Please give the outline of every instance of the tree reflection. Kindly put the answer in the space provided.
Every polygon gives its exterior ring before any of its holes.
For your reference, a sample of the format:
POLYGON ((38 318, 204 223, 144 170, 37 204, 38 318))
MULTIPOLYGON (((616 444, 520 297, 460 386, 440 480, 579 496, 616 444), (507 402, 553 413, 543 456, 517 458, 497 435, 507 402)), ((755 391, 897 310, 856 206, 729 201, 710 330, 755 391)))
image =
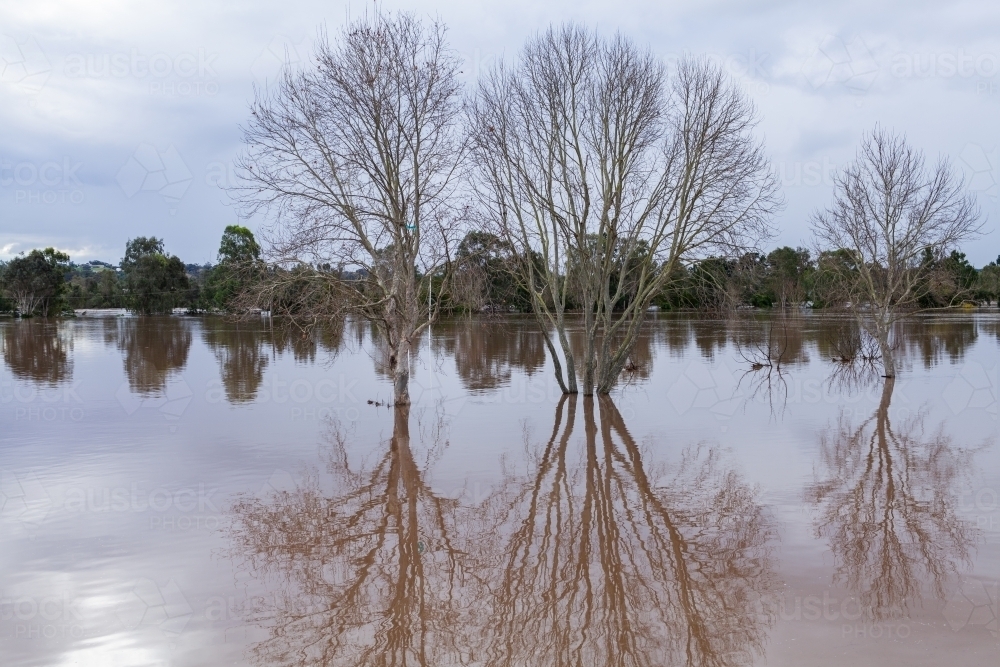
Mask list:
POLYGON ((123 362, 130 389, 139 394, 157 394, 163 392, 170 377, 182 371, 186 365, 192 341, 191 331, 185 320, 168 316, 163 317, 119 318, 114 329, 118 349, 123 352, 123 362))
POLYGON ((835 581, 845 584, 858 596, 862 608, 874 621, 903 616, 921 601, 925 587, 937 598, 942 598, 947 577, 957 572, 961 564, 968 563, 978 535, 974 527, 958 518, 956 506, 961 484, 971 472, 972 452, 954 447, 950 439, 940 432, 927 437, 919 414, 905 422, 901 430, 894 427, 889 412, 895 380, 886 378, 876 413, 855 427, 842 416, 839 424, 821 437, 821 456, 827 477, 807 489, 807 500, 820 506, 820 514, 815 526, 818 535, 827 537, 837 565, 835 581))
POLYGON ((942 358, 946 355, 952 364, 962 362, 966 350, 976 342, 978 335, 977 321, 967 316, 954 317, 938 316, 921 318, 905 321, 900 324, 900 337, 912 353, 921 359, 925 368, 929 369, 941 362, 942 358))
POLYGON ((537 329, 521 320, 492 321, 481 319, 463 319, 444 323, 435 327, 432 344, 435 349, 454 355, 457 371, 465 388, 472 391, 492 389, 510 383, 512 369, 517 368, 530 376, 543 368, 545 360, 545 350, 544 341, 537 329))
POLYGON ((244 498, 234 507, 233 552, 256 577, 275 580, 281 591, 258 610, 270 621, 270 638, 251 649, 254 664, 299 666, 366 665, 437 665, 457 663, 475 624, 467 618, 474 608, 470 597, 462 597, 472 579, 466 556, 456 545, 458 502, 435 495, 424 480, 411 451, 408 407, 395 407, 393 435, 370 470, 350 467, 342 433, 334 431, 328 467, 338 483, 335 494, 324 493, 315 479, 290 492, 281 492, 268 499, 244 498))
POLYGON ((502 483, 481 503, 466 506, 436 495, 428 486, 411 448, 407 408, 395 408, 393 436, 365 469, 349 466, 343 435, 336 431, 328 467, 336 481, 334 493, 324 492, 316 476, 294 490, 262 498, 243 497, 234 508, 231 552, 257 580, 277 584, 278 594, 260 598, 257 611, 269 627, 269 637, 251 649, 254 664, 302 666, 355 665, 726 665, 748 664, 761 651, 770 619, 759 615, 756 603, 773 585, 771 544, 776 531, 753 491, 734 471, 725 468, 715 450, 688 449, 677 466, 648 466, 610 398, 567 398, 558 403, 552 436, 525 476, 506 469, 502 483), (570 443, 579 400, 583 400, 584 438, 580 451, 570 443))
POLYGON ((214 353, 219 363, 222 381, 227 400, 231 403, 244 403, 253 401, 263 380, 263 373, 269 362, 263 347, 263 337, 259 327, 250 327, 245 324, 236 326, 220 320, 209 318, 203 322, 203 340, 214 353))
POLYGON ((695 344, 705 359, 714 360, 715 354, 724 350, 733 332, 732 323, 725 320, 718 320, 697 318, 692 320, 691 325, 695 344))
POLYGON ((327 354, 327 361, 334 359, 342 347, 345 321, 333 321, 305 330, 286 322, 275 323, 272 319, 269 327, 261 330, 262 335, 269 343, 276 354, 284 355, 290 352, 297 363, 308 364, 315 363, 318 350, 323 349, 327 354))
POLYGON ((611 398, 599 398, 600 422, 594 420, 595 400, 583 398, 585 448, 579 461, 570 445, 578 399, 571 397, 559 403, 551 437, 526 479, 509 475, 499 495, 488 502, 486 529, 478 542, 488 550, 484 562, 500 559, 493 585, 491 624, 497 628, 484 660, 489 665, 734 665, 748 663, 762 650, 768 621, 755 613, 754 601, 772 586, 770 543, 776 533, 754 493, 734 471, 724 470, 716 452, 699 448, 686 451, 677 468, 648 469, 611 398))
POLYGON ((53 386, 71 380, 73 365, 68 353, 72 346, 72 336, 61 335, 57 323, 34 319, 26 319, 0 327, 0 349, 5 362, 15 378, 40 384, 53 386))

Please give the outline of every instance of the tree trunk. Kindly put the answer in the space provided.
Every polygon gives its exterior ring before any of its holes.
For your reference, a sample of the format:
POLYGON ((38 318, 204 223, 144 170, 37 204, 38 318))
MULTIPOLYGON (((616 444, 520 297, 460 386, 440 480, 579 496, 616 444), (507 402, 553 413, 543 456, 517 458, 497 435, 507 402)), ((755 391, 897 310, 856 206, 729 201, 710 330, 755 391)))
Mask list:
POLYGON ((593 314, 586 313, 584 319, 584 328, 583 377, 583 396, 594 396, 595 384, 595 380, 596 328, 593 314))
POLYGON ((404 339, 397 345, 390 358, 390 367, 393 377, 394 397, 393 401, 395 406, 407 406, 411 403, 408 389, 410 358, 410 350, 411 346, 408 340, 404 339))
POLYGON ((874 324, 875 336, 878 343, 883 366, 883 376, 889 378, 895 377, 896 371, 890 340, 890 336, 892 325, 888 312, 879 315, 874 324))
POLYGON ((888 334, 880 336, 878 341, 884 370, 883 376, 887 378, 895 378, 896 372, 892 350, 888 341, 888 334))

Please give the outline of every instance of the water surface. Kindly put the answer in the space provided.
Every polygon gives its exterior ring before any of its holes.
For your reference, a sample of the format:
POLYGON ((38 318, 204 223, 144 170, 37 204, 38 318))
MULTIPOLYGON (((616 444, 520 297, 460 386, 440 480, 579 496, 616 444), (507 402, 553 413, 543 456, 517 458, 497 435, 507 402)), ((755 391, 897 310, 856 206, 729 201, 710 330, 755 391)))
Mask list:
POLYGON ((0 664, 88 666, 343 665, 993 665, 1000 659, 1000 470, 997 446, 999 315, 988 312, 917 317, 898 332, 903 372, 889 382, 840 361, 856 336, 849 321, 822 315, 718 319, 665 314, 649 321, 618 390, 601 399, 561 396, 533 321, 518 317, 463 319, 436 324, 414 361, 411 408, 386 408, 392 387, 369 327, 357 322, 305 336, 264 322, 249 324, 214 318, 132 318, 104 312, 67 320, 0 320, 0 664))

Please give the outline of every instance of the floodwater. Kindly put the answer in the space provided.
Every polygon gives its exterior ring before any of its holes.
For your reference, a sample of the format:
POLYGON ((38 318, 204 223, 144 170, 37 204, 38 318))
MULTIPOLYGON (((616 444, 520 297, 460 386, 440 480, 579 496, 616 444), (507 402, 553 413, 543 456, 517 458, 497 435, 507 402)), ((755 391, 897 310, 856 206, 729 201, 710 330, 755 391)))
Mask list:
POLYGON ((561 398, 538 331, 524 318, 458 320, 436 324, 414 363, 411 409, 387 409, 390 386, 368 327, 354 322, 304 338, 297 333, 216 318, 134 318, 99 312, 69 320, 0 321, 0 664, 94 667, 413 665, 579 666, 596 665, 1000 665, 1000 471, 997 438, 1000 314, 985 311, 918 318, 898 331, 902 373, 890 383, 839 360, 856 336, 848 321, 817 315, 725 321, 676 314, 651 318, 620 387, 609 398, 561 398))

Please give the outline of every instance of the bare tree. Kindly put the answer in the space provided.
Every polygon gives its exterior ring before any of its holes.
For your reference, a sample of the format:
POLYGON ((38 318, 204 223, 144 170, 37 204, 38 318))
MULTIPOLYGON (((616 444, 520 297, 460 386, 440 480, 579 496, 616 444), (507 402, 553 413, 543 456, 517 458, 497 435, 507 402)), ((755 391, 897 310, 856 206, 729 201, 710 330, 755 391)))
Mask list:
POLYGON ((322 33, 313 66, 301 71, 286 70, 275 89, 259 92, 251 108, 251 119, 244 131, 245 151, 238 165, 245 182, 236 193, 249 214, 264 211, 276 220, 266 239, 270 261, 283 268, 299 267, 299 278, 312 285, 325 318, 338 311, 355 313, 375 323, 388 352, 397 406, 407 404, 411 348, 438 310, 424 296, 444 284, 435 278, 447 273, 457 234, 457 214, 451 207, 455 169, 461 153, 459 60, 445 43, 445 28, 439 23, 426 24, 408 14, 386 15, 378 13, 347 25, 333 43, 322 33))
POLYGON ((608 393, 625 365, 651 301, 683 264, 711 253, 727 252, 768 236, 767 218, 777 205, 777 184, 761 148, 751 135, 757 118, 754 107, 718 68, 703 60, 683 60, 671 78, 660 61, 622 36, 605 40, 579 26, 553 28, 526 43, 517 65, 499 65, 481 81, 469 108, 471 144, 477 170, 476 189, 486 222, 515 250, 517 276, 530 295, 564 393, 577 393, 580 373, 584 394, 608 393), (566 334, 568 310, 581 309, 584 339, 582 358, 577 361, 566 334), (561 360, 550 332, 554 331, 563 355, 561 360))
POLYGON ((835 301, 850 310, 878 343, 885 377, 895 377, 896 366, 893 356, 892 331, 896 322, 914 310, 928 289, 933 262, 922 261, 928 248, 932 257, 939 258, 959 244, 978 235, 981 231, 980 212, 971 196, 963 191, 963 180, 953 172, 948 159, 942 156, 933 168, 927 168, 923 153, 910 146, 903 137, 877 127, 862 142, 856 160, 835 180, 835 198, 832 207, 813 216, 812 227, 817 240, 824 250, 839 251, 850 266, 841 267, 832 283, 835 301))

